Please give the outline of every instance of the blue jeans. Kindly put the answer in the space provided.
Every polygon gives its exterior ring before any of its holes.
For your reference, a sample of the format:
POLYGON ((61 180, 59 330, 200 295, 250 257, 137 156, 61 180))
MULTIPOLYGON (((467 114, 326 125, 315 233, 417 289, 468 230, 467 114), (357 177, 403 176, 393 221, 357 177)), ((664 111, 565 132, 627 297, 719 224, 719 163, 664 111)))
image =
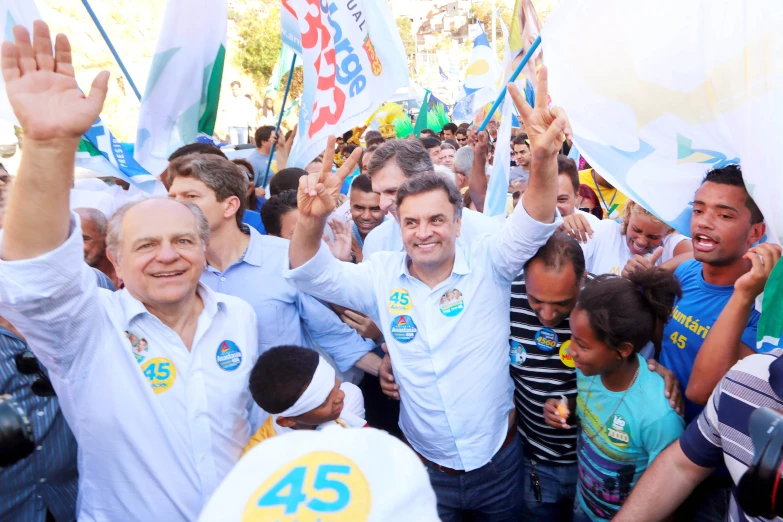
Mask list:
POLYGON ((522 520, 539 520, 551 522, 572 522, 578 475, 577 464, 567 465, 553 465, 538 461, 533 462, 523 453, 522 458, 524 503, 522 520), (537 501, 531 475, 534 464, 541 491, 541 502, 537 501))
POLYGON ((229 140, 232 145, 239 145, 248 143, 248 127, 229 127, 229 140))
POLYGON ((463 515, 470 515, 472 520, 489 522, 514 521, 518 519, 522 504, 522 495, 520 495, 522 445, 520 437, 517 433, 513 442, 499 452, 485 466, 460 475, 450 474, 440 471, 432 464, 426 464, 431 484, 436 494, 438 505, 438 514, 442 522, 458 522, 463 520, 463 515))

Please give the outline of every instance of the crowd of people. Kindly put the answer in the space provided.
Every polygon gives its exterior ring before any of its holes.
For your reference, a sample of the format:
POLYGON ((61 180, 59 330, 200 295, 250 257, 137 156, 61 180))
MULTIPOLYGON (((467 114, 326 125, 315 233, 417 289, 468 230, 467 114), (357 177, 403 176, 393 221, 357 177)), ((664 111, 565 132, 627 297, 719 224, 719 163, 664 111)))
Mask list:
MULTIPOLYGON (((757 301, 781 253, 780 246, 765 242, 764 217, 745 187, 740 164, 710 170, 694 195, 690 237, 684 236, 621 192, 577 154, 564 109, 547 104, 547 69, 542 67, 534 107, 514 85, 508 87, 522 121, 509 142, 500 142, 495 120, 482 132, 474 125, 452 123, 407 139, 389 139, 370 129, 354 144, 351 134, 328 141, 324 153, 303 169, 286 166, 294 131, 284 136, 271 125, 258 126, 251 157, 231 160, 215 145, 195 143, 176 151, 159 179, 167 197, 153 197, 124 182, 95 193, 112 198, 111 211, 72 194, 75 153, 81 136, 100 115, 109 75, 100 72, 86 96, 76 86, 68 40, 36 21, 34 38, 18 25, 2 48, 2 68, 9 99, 26 136, 17 176, 0 171, 0 392, 11 394, 30 420, 36 444, 34 453, 0 472, 0 519, 9 521, 132 520, 291 520, 330 513, 338 520, 546 521, 749 520, 731 491, 754 455, 747 418, 760 405, 783 411, 781 352, 756 353, 757 301), (507 213, 493 217, 483 212, 494 160, 500 147, 510 147, 507 213)), ((245 141, 250 110, 234 85, 232 140, 245 141)))

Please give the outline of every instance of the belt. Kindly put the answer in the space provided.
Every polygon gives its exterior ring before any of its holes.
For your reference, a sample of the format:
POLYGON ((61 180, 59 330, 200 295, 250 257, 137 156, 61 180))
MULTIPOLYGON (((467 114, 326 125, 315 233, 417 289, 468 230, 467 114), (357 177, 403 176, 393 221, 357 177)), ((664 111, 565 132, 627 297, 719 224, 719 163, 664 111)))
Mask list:
MULTIPOLYGON (((411 447, 411 448, 425 465, 429 464, 439 471, 451 475, 461 475, 466 473, 468 471, 452 469, 433 462, 429 460, 417 452, 411 447)), ((517 433, 516 422, 513 422, 509 428, 505 439, 496 455, 508 447, 515 439, 516 433, 517 433)), ((407 440, 405 440, 406 444, 407 440)))

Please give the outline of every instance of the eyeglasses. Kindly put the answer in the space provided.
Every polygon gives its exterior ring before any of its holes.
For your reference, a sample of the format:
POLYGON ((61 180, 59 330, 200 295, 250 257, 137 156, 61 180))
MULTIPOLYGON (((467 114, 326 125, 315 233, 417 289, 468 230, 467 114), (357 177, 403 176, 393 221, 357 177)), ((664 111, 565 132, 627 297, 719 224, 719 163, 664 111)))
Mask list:
POLYGON ((39 378, 35 380, 31 386, 31 390, 35 395, 43 397, 51 397, 56 395, 50 380, 42 371, 38 361, 32 351, 27 350, 14 356, 18 372, 24 375, 39 375, 39 378))
POLYGON ((457 137, 456 140, 461 143, 462 142, 463 142, 467 141, 467 137, 463 138, 461 138, 457 137))

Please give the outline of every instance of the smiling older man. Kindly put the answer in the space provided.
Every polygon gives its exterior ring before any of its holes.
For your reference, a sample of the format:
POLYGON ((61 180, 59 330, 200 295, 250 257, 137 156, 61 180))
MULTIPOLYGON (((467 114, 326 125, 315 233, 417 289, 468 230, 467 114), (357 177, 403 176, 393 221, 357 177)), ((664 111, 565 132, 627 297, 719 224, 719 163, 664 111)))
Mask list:
POLYGON ((0 312, 25 336, 33 352, 47 368, 63 412, 79 445, 79 520, 193 521, 219 483, 234 465, 250 435, 251 398, 245 382, 258 354, 255 313, 245 301, 213 292, 199 284, 209 235, 208 222, 196 206, 165 199, 150 199, 121 208, 110 221, 107 240, 108 254, 126 288, 117 294, 97 289, 93 272, 85 263, 78 215, 69 212, 69 192, 80 137, 98 117, 106 94, 108 73, 100 72, 86 98, 76 85, 68 38, 58 34, 54 56, 48 28, 43 22, 35 22, 33 45, 25 28, 14 27, 15 44, 2 44, 2 69, 10 102, 25 132, 25 146, 14 190, 10 197, 0 250, 0 312))

